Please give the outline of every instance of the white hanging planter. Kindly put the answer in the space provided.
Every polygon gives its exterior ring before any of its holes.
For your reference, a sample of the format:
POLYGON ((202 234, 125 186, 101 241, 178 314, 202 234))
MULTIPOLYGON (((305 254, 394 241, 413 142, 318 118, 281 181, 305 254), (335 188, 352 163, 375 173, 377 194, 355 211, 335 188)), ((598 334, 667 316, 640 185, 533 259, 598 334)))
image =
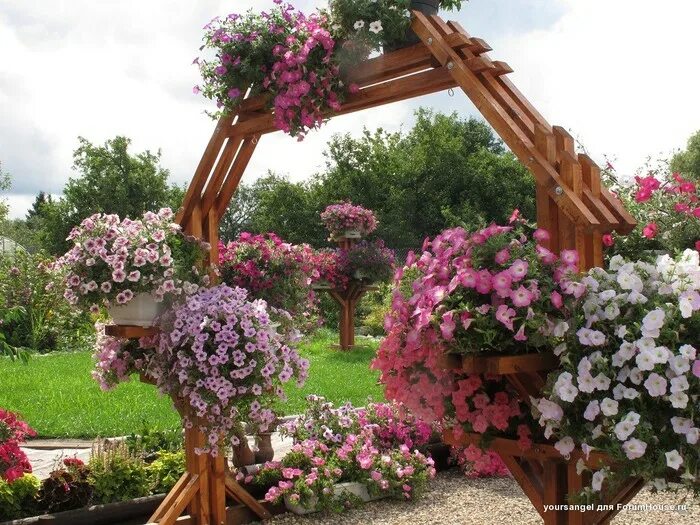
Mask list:
MULTIPOLYGON (((333 491, 334 495, 339 498, 349 493, 357 497, 362 501, 366 503, 372 501, 382 499, 387 496, 381 496, 373 497, 370 495, 366 484, 357 482, 347 482, 334 485, 333 491)), ((299 504, 292 503, 287 495, 284 496, 285 507, 291 512, 298 515, 304 515, 318 512, 317 507, 318 499, 315 495, 311 500, 311 505, 307 508, 299 504)))
POLYGON ((108 313, 115 325, 130 325, 144 327, 152 327, 156 318, 162 311, 162 302, 158 303, 150 293, 139 293, 134 296, 131 301, 123 305, 118 305, 108 308, 108 313))

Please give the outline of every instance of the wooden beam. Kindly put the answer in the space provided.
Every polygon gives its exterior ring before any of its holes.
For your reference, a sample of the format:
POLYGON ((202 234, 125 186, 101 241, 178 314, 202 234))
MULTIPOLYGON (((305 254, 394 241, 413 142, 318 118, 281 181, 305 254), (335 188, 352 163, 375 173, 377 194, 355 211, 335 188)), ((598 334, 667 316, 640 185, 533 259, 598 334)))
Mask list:
POLYGON ((226 132, 230 127, 235 115, 230 115, 221 118, 218 123, 201 159, 186 193, 181 207, 176 216, 176 222, 182 225, 184 220, 191 214, 194 204, 200 201, 202 190, 209 176, 213 165, 220 151, 226 136, 226 132))
POLYGON ((422 13, 415 11, 412 28, 424 43, 431 41, 430 47, 438 60, 445 65, 458 83, 486 119, 521 161, 530 168, 539 183, 546 187, 551 196, 556 200, 560 208, 574 221, 586 227, 593 227, 599 224, 596 218, 570 189, 564 187, 558 174, 536 149, 525 133, 519 129, 508 114, 493 98, 484 87, 474 73, 467 68, 455 51, 445 44, 444 39, 440 33, 422 13))
POLYGON ((221 190, 215 201, 215 206, 217 221, 218 222, 225 212, 240 182, 242 176, 258 143, 259 137, 256 135, 244 141, 233 165, 222 185, 221 190))

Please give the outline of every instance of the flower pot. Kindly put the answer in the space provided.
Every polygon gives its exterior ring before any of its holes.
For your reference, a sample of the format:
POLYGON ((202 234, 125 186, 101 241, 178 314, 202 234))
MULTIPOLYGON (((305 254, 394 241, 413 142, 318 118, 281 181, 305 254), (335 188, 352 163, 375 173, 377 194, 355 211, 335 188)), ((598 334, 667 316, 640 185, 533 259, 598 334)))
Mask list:
POLYGON ((354 239, 360 239, 362 236, 360 230, 350 229, 349 230, 345 230, 341 238, 354 239))
MULTIPOLYGON (((334 497, 340 498, 348 495, 352 495, 358 498, 364 503, 384 498, 386 496, 378 496, 374 497, 370 495, 366 484, 358 482, 345 482, 334 485, 333 490, 334 497)), ((292 502, 286 494, 284 500, 286 508, 291 512, 298 515, 310 514, 318 511, 317 506, 318 499, 315 495, 311 500, 312 505, 308 508, 292 502)))
POLYGON ((233 447, 233 455, 232 462, 235 467, 242 467, 255 464, 256 460, 255 453, 251 450, 245 437, 241 439, 239 435, 240 442, 239 445, 233 447))
MULTIPOLYGON (((412 0, 409 8, 413 11, 418 11, 427 16, 437 15, 441 1, 442 0, 412 0)), ((417 34, 409 27, 403 40, 386 44, 383 47, 385 53, 411 46, 417 44, 421 41, 417 34)))
POLYGON ((144 327, 149 327, 153 325, 156 318, 161 312, 162 307, 162 303, 158 303, 152 295, 148 293, 139 293, 134 296, 131 301, 123 305, 118 305, 108 308, 108 313, 112 319, 113 323, 117 325, 130 325, 144 327))
POLYGON ((259 464, 265 463, 274 459, 274 449, 271 442, 272 432, 264 432, 266 433, 261 433, 256 436, 256 440, 257 450, 254 455, 255 457, 255 462, 259 464))

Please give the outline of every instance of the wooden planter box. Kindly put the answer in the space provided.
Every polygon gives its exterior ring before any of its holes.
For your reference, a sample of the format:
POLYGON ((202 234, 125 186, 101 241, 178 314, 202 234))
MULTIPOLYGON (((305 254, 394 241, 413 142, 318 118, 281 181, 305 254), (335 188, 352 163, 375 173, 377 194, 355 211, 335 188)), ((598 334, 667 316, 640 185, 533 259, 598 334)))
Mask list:
MULTIPOLYGON (((590 480, 588 476, 581 477, 576 471, 576 464, 580 458, 589 468, 596 469, 610 464, 610 459, 604 454, 592 451, 587 459, 582 451, 577 449, 566 459, 554 447, 554 443, 537 443, 527 450, 522 450, 514 439, 496 438, 489 442, 489 449, 499 454, 511 473, 542 518, 545 525, 588 525, 607 524, 620 510, 595 510, 596 506, 583 512, 578 508, 566 511, 570 495, 580 492, 590 480), (558 505, 560 510, 547 510, 548 505, 558 505)), ((458 369, 466 373, 503 375, 522 401, 530 405, 532 397, 539 397, 545 384, 548 373, 558 368, 559 359, 550 352, 536 354, 514 355, 444 355, 443 362, 445 368, 458 369)), ((644 486, 644 480, 632 477, 615 490, 603 490, 602 503, 609 505, 614 509, 629 502, 644 486)), ((443 439, 446 444, 461 447, 480 444, 482 435, 474 433, 456 433, 451 429, 445 429, 443 439)))

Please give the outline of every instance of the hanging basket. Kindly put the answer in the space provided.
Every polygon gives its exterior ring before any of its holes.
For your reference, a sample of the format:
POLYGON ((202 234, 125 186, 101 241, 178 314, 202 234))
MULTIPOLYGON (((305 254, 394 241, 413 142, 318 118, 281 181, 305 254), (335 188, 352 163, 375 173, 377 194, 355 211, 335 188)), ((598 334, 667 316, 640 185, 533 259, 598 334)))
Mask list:
MULTIPOLYGON (((442 0, 411 0, 410 11, 418 11, 429 17, 438 14, 440 4, 442 0)), ((383 46, 385 53, 411 46, 420 43, 421 41, 417 34, 410 28, 407 31, 403 40, 390 43, 383 46)))
POLYGON ((148 293, 138 293, 127 304, 114 306, 108 308, 108 313, 115 325, 124 325, 144 327, 149 327, 153 326, 155 319, 159 316, 162 311, 162 303, 158 303, 152 295, 148 293))

